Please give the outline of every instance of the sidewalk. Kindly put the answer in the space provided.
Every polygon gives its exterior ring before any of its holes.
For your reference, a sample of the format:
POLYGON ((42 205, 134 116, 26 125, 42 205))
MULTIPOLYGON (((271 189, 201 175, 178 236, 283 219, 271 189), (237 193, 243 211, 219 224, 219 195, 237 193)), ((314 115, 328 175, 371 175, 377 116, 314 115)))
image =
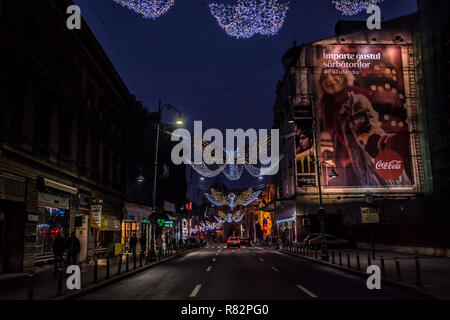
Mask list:
MULTIPOLYGON (((450 299, 450 258, 424 255, 420 255, 401 252, 385 251, 375 251, 375 261, 372 257, 372 251, 364 249, 343 249, 341 250, 328 250, 329 258, 329 263, 348 269, 348 262, 350 262, 350 269, 353 271, 359 271, 365 274, 369 261, 370 256, 370 265, 377 265, 381 268, 383 279, 392 280, 425 292, 436 297, 450 299), (383 273, 382 262, 384 260, 384 275, 383 273), (341 253, 341 264, 339 258, 339 253, 341 253), (416 256, 419 264, 416 266, 416 256), (358 255, 359 257, 359 270, 358 267, 358 255), (334 264, 333 261, 333 253, 334 255, 334 264)), ((316 260, 314 251, 298 248, 298 255, 303 255, 316 260)), ((286 247, 284 251, 297 255, 297 250, 295 246, 293 247, 286 247)), ((320 260, 320 250, 317 250, 317 260, 320 260)))
MULTIPOLYGON (((66 286, 67 275, 64 269, 61 295, 58 295, 58 277, 54 272, 54 264, 36 268, 35 273, 33 289, 33 300, 48 300, 63 296, 69 293, 66 286)), ((19 273, 21 274, 0 275, 0 300, 27 300, 31 281, 28 273, 19 273)), ((84 263, 81 267, 81 288, 85 288, 94 283, 94 271, 95 265, 93 260, 90 264, 84 263)), ((97 260, 97 284, 107 279, 107 258, 97 260)), ((120 256, 110 258, 110 278, 117 276, 120 256)), ((134 271, 134 262, 132 254, 128 254, 128 271, 134 271)), ((126 255, 122 255, 121 275, 127 272, 126 261, 126 255)), ((138 254, 136 257, 136 270, 140 269, 140 260, 138 254)), ((142 259, 142 268, 145 268, 147 255, 142 259)), ((157 260, 159 263, 159 252, 156 252, 157 260)), ((173 251, 172 256, 180 252, 173 251)))

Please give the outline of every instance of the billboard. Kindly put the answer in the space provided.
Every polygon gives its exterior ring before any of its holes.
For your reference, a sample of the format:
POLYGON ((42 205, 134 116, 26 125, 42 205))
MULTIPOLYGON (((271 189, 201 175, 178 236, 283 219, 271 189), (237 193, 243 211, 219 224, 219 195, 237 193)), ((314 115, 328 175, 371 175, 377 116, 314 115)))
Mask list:
POLYGON ((313 124, 312 105, 301 105, 294 108, 295 129, 294 127, 295 135, 295 155, 296 165, 297 187, 302 188, 316 185, 315 166, 315 155, 313 141, 314 143, 313 134, 313 124))
POLYGON ((322 160, 332 164, 339 175, 336 179, 327 178, 327 173, 329 168, 323 171, 324 187, 378 188, 411 187, 413 182, 408 115, 408 107, 406 99, 401 47, 393 45, 330 45, 318 47, 317 54, 316 92, 318 97, 318 105, 320 129, 320 151, 322 160))

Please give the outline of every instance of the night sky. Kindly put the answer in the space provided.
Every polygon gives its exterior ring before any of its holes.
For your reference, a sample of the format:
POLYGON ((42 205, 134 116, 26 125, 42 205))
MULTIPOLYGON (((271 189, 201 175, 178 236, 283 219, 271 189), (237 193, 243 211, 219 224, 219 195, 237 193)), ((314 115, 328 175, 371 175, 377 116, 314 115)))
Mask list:
MULTIPOLYGON (((330 0, 303 0, 291 1, 284 25, 278 35, 270 37, 257 35, 249 39, 237 39, 229 37, 210 13, 208 4, 214 0, 175 0, 175 5, 164 15, 155 20, 148 20, 110 0, 75 0, 88 24, 129 89, 151 111, 156 111, 158 100, 175 105, 182 110, 188 128, 192 128, 194 120, 203 120, 203 130, 210 128, 226 129, 271 128, 273 119, 272 107, 275 100, 275 88, 277 81, 283 78, 282 54, 293 45, 294 35, 299 45, 332 36, 336 22, 341 19, 348 19, 336 11, 330 0)), ((416 0, 385 0, 381 6, 383 19, 388 20, 417 11, 416 0)), ((166 111, 163 120, 167 122, 172 121, 177 114, 166 111)), ((246 179, 237 185, 251 185, 257 179, 246 179)), ((207 186, 213 179, 207 179, 198 183, 207 186)), ((215 0, 215 3, 231 3, 233 0, 215 0)), ((364 19, 367 15, 363 14, 352 18, 357 20, 364 19)))

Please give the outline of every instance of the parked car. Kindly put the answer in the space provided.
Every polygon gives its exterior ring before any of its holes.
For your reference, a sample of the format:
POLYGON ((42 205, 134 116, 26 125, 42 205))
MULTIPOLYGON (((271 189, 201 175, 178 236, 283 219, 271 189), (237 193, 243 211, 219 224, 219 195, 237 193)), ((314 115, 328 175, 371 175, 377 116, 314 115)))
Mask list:
MULTIPOLYGON (((350 245, 350 241, 338 238, 334 236, 326 234, 328 235, 325 236, 325 240, 327 247, 332 248, 338 248, 347 247, 350 245)), ((321 240, 322 237, 319 233, 319 235, 315 237, 311 237, 308 241, 308 247, 313 248, 320 248, 322 239, 321 240)))
POLYGON ((227 243, 227 248, 232 247, 236 247, 240 248, 240 246, 241 242, 239 238, 235 236, 232 236, 228 238, 227 243))
POLYGON ((251 247, 252 246, 251 242, 252 244, 252 239, 250 238, 244 238, 242 239, 241 240, 241 244, 247 246, 247 247, 251 247))

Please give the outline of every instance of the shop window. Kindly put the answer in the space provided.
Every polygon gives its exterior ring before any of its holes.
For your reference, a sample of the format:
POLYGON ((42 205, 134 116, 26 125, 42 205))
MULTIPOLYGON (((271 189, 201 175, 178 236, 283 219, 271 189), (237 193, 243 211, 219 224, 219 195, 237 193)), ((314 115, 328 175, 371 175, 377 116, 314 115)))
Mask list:
POLYGON ((111 240, 112 234, 114 232, 103 231, 95 230, 94 234, 95 244, 95 248, 97 249, 108 248, 109 244, 112 243, 112 238, 111 240))
POLYGON ((52 247, 53 241, 58 234, 65 238, 67 237, 66 230, 66 219, 68 211, 63 209, 44 207, 40 207, 37 227, 36 246, 36 254, 39 255, 52 254, 53 252, 52 247))

